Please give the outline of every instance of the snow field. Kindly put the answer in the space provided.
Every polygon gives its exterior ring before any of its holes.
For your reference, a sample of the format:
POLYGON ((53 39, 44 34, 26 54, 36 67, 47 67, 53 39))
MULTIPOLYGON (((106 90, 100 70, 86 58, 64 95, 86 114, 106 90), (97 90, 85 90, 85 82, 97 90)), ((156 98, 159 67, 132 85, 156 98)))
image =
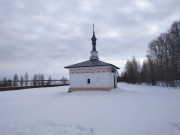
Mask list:
POLYGON ((67 93, 69 86, 47 88, 29 89, 24 90, 0 92, 0 135, 73 135, 148 135, 180 135, 180 89, 168 88, 164 87, 135 85, 123 83, 119 83, 119 88, 111 91, 93 91, 75 92, 67 93))

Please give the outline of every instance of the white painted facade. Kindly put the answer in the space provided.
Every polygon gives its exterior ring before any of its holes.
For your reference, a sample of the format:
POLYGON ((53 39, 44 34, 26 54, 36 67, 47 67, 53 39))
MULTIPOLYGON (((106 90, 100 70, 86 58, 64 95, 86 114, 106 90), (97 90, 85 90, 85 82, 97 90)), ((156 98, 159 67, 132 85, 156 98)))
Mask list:
POLYGON ((64 67, 69 69, 70 85, 69 92, 73 91, 86 90, 110 90, 117 87, 117 78, 118 74, 117 69, 119 69, 119 68, 111 64, 100 61, 98 56, 98 52, 96 49, 96 40, 94 29, 94 23, 93 25, 93 35, 91 39, 92 41, 92 49, 90 57, 90 60, 75 64, 66 67, 64 67))
POLYGON ((107 66, 102 66, 98 67, 90 67, 76 68, 70 69, 70 88, 112 88, 117 87, 117 74, 116 70, 113 70, 113 67, 107 66), (89 83, 88 81, 89 78, 89 83))

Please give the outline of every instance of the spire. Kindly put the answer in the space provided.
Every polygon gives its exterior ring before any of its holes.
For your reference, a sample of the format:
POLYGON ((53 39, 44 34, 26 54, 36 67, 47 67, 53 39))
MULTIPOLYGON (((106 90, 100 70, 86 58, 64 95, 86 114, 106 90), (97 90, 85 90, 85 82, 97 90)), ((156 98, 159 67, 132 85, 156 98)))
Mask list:
POLYGON ((90 60, 94 60, 99 59, 98 56, 98 51, 96 51, 96 40, 97 40, 95 36, 94 25, 93 23, 93 35, 91 39, 92 43, 92 49, 91 53, 90 60))
POLYGON ((97 40, 95 36, 94 27, 94 23, 93 26, 93 35, 91 39, 92 41, 92 47, 93 45, 92 51, 96 51, 96 40, 97 40))

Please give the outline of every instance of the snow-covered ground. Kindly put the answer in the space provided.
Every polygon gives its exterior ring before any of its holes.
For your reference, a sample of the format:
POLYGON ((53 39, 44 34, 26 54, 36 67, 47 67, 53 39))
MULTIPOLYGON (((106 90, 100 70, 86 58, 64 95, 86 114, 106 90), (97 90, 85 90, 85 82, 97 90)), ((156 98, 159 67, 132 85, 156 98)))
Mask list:
POLYGON ((120 83, 119 88, 108 92, 91 92, 93 91, 75 92, 67 93, 69 86, 60 87, 46 88, 30 89, 14 91, 0 92, 0 135, 180 135, 180 89, 169 88, 154 86, 133 85, 124 83, 120 83))

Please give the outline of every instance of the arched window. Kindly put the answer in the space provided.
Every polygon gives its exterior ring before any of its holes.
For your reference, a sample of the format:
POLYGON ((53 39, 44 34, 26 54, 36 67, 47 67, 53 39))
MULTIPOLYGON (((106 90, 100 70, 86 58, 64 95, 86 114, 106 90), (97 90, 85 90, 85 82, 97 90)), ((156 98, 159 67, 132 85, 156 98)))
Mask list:
POLYGON ((87 79, 87 83, 90 84, 90 79, 87 79))

